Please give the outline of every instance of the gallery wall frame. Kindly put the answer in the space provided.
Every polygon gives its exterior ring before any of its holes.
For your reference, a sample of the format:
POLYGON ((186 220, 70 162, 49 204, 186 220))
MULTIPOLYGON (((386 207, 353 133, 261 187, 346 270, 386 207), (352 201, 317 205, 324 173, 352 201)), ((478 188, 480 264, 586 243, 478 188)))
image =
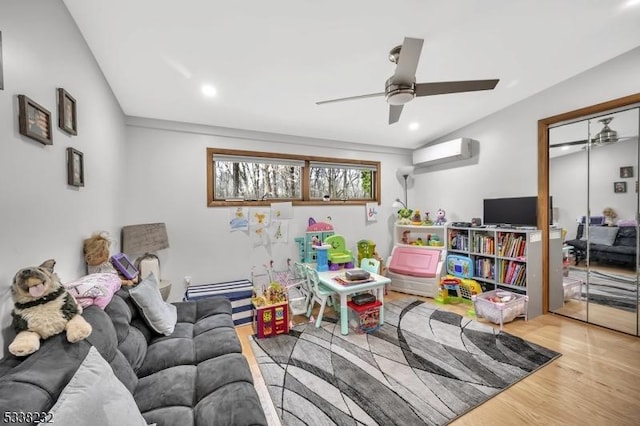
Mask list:
POLYGON ((0 30, 0 90, 4 90, 4 86, 3 69, 3 64, 2 45, 2 33, 0 30))
POLYGON ((18 95, 19 105, 19 133, 47 145, 53 145, 52 135, 51 116, 50 111, 31 99, 25 95, 18 95))
POLYGON ((623 181, 617 181, 619 182, 614 182, 614 193, 626 193, 627 191, 627 183, 623 181))
POLYGON ((84 157, 83 153, 71 147, 67 147, 67 184, 76 187, 83 187, 85 183, 84 174, 84 157))
POLYGON ((625 167, 620 167, 620 178, 631 178, 634 176, 633 171, 633 166, 623 166, 625 167))
POLYGON ((64 88, 58 88, 57 91, 58 113, 58 127, 71 135, 77 135, 77 106, 75 98, 68 93, 64 88))

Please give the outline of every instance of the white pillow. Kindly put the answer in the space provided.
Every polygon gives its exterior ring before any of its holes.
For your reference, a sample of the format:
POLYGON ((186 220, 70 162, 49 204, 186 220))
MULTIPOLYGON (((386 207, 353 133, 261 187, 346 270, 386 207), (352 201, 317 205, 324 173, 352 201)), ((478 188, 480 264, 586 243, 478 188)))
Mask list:
POLYGON ((154 275, 151 273, 137 285, 130 289, 129 293, 135 304, 139 307, 143 317, 147 323, 154 331, 168 336, 173 333, 177 319, 177 308, 173 305, 163 300, 154 275))
POLYGON ((50 417, 56 424, 68 426, 84 426, 89 425, 120 426, 124 425, 141 426, 147 426, 147 423, 141 414, 132 395, 122 383, 116 378, 111 367, 92 345, 84 360, 72 378, 63 390, 54 406, 49 411, 50 417))

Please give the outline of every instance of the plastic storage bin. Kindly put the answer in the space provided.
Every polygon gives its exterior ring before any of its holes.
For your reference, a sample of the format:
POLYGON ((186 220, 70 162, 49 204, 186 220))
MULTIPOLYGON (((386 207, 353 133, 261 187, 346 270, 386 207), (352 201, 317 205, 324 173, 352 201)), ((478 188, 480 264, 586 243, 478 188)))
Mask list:
POLYGON ((361 305, 357 305, 350 301, 346 303, 349 309, 349 326, 358 333, 369 333, 378 330, 380 327, 380 308, 383 304, 377 300, 373 302, 361 305))
POLYGON ((565 302, 571 299, 581 300, 582 283, 583 284, 582 280, 571 278, 564 277, 563 282, 564 300, 565 302))
POLYGON ((476 315, 496 324, 500 324, 500 331, 503 327, 503 324, 511 321, 518 317, 523 316, 526 320, 527 316, 527 308, 528 298, 527 296, 503 290, 493 290, 477 295, 473 295, 472 298, 476 315), (511 300, 504 302, 495 302, 494 299, 505 297, 503 296, 511 296, 511 300))

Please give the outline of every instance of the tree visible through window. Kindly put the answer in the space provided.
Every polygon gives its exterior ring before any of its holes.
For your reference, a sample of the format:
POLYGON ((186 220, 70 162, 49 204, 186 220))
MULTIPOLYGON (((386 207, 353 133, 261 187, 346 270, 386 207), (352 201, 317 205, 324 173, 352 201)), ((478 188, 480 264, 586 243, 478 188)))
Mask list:
POLYGON ((318 157, 307 157, 279 154, 207 148, 207 182, 209 206, 224 205, 241 202, 251 204, 281 200, 292 201, 296 204, 312 204, 318 202, 340 202, 348 204, 359 204, 372 201, 379 201, 379 162, 374 162, 318 157))

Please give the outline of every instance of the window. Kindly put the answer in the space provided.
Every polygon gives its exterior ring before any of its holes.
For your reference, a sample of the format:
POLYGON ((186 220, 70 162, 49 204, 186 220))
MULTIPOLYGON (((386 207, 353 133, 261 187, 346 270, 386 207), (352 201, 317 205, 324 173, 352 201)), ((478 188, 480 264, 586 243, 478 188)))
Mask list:
POLYGON ((207 184, 208 206, 249 205, 263 205, 275 201, 291 201, 296 205, 329 203, 354 205, 379 200, 380 174, 380 162, 305 156, 207 148, 207 184))

